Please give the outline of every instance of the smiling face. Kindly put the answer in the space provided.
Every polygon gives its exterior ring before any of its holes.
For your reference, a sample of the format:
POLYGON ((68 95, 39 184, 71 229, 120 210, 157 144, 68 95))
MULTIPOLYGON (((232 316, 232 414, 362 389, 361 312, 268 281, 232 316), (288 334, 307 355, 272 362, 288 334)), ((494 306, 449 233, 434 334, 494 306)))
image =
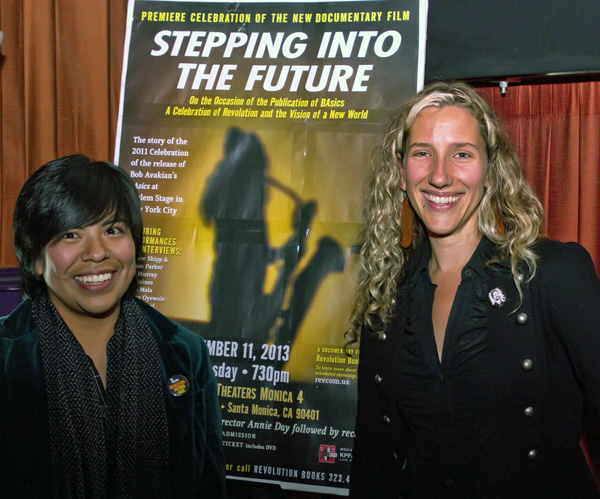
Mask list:
POLYGON ((60 239, 52 241, 45 246, 40 257, 36 262, 36 271, 44 279, 51 300, 67 324, 73 319, 117 317, 120 310, 120 302, 134 278, 136 266, 135 245, 128 225, 121 221, 115 221, 112 215, 98 223, 66 232, 60 239))
POLYGON ((412 207, 424 224, 430 238, 455 237, 478 235, 477 211, 486 187, 487 160, 486 147, 480 132, 478 123, 467 109, 457 106, 429 107, 422 110, 415 120, 408 135, 404 164, 405 169, 403 187, 407 192, 412 207))

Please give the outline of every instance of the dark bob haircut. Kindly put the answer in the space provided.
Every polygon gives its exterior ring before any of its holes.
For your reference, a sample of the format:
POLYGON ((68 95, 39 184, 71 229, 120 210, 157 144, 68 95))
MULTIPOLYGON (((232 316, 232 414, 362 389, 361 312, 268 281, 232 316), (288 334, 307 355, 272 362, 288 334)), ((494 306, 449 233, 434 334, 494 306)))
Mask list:
MULTIPOLYGON (((94 162, 82 155, 73 155, 51 161, 41 167, 27 179, 17 199, 13 220, 15 251, 21 267, 23 292, 26 296, 33 297, 40 291, 46 288, 44 279, 36 273, 36 262, 41 256, 43 248, 49 243, 59 239, 69 230, 86 227, 100 222, 114 212, 117 220, 121 220, 130 227, 136 250, 136 257, 140 258, 143 229, 139 197, 134 183, 126 171, 108 162, 94 162)), ((137 290, 137 281, 135 276, 126 294, 132 296, 137 290)))

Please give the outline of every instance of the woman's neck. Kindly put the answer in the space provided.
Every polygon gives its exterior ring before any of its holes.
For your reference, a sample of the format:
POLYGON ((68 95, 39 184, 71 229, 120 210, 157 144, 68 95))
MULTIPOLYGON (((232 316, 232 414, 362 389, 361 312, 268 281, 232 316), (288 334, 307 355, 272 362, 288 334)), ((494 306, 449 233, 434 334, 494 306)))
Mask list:
POLYGON ((431 248, 431 257, 429 265, 430 274, 435 274, 439 273, 443 274, 457 271, 460 272, 470 259, 478 245, 481 239, 481 235, 478 231, 465 234, 457 234, 450 237, 429 237, 431 248))

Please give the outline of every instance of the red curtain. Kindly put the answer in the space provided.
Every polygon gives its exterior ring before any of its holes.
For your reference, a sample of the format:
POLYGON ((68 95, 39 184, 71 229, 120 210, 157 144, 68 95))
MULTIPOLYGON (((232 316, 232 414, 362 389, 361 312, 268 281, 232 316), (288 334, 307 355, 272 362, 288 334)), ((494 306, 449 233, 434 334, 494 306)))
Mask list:
POLYGON ((114 152, 125 29, 127 0, 0 0, 0 29, 5 33, 0 52, 0 267, 18 266, 12 243, 12 215, 17 196, 26 178, 37 168, 48 161, 71 153, 82 153, 98 160, 112 160, 114 152))
POLYGON ((529 181, 545 207, 544 234, 551 238, 563 241, 576 241, 583 245, 591 254, 598 272, 600 268, 600 82, 581 82, 554 84, 509 86, 506 95, 502 96, 498 87, 477 89, 479 93, 489 102, 505 124, 521 158, 529 181))

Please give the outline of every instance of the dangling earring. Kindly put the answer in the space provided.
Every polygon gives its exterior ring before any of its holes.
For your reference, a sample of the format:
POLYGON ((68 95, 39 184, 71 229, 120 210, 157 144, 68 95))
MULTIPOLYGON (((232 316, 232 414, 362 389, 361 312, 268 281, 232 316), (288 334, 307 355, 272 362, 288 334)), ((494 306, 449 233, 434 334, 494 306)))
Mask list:
POLYGON ((405 197, 401 204, 401 217, 400 221, 402 233, 401 236, 400 244, 403 249, 407 249, 411 246, 413 237, 413 223, 412 210, 409 202, 407 197, 405 197))
POLYGON ((505 234, 505 230, 498 206, 496 205, 495 211, 496 221, 496 231, 497 235, 502 236, 506 235, 505 234))

